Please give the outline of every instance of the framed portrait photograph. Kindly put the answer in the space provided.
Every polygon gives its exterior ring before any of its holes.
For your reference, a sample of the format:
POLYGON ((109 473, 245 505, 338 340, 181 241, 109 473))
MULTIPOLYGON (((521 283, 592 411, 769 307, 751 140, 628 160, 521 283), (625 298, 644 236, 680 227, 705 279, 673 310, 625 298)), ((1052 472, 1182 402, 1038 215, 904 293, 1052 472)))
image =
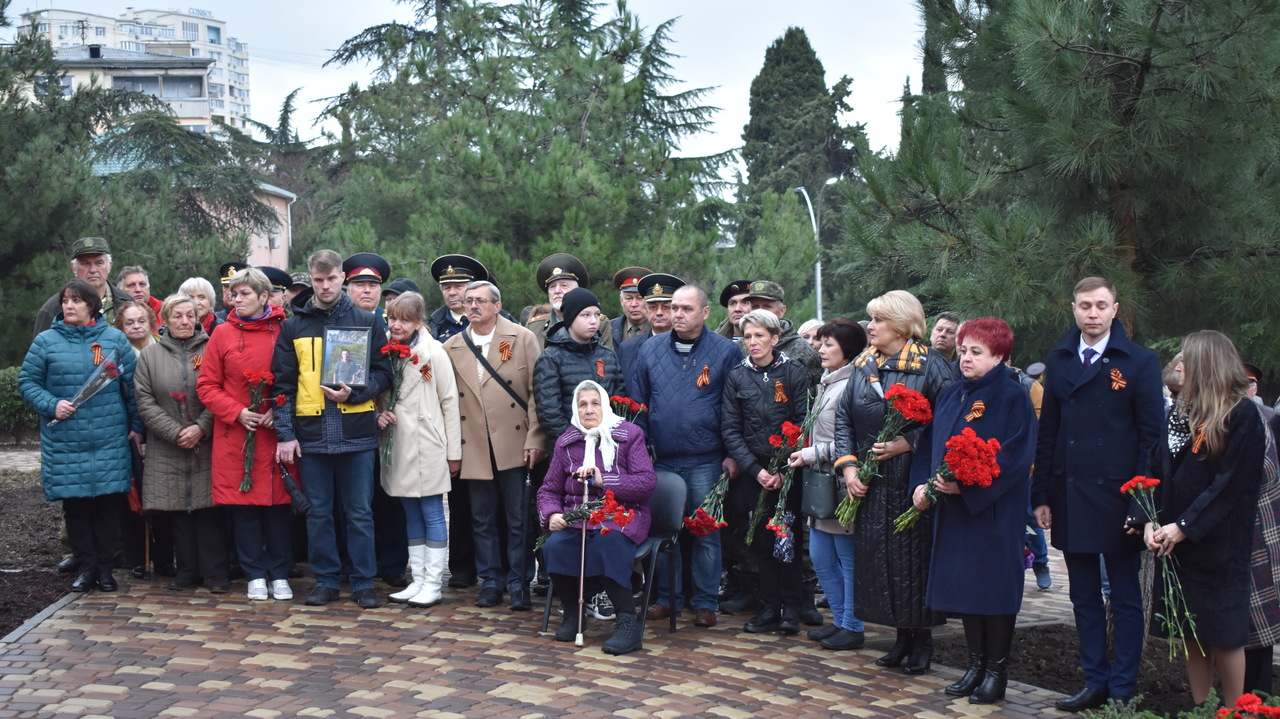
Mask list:
POLYGON ((321 367, 321 384, 336 389, 342 384, 356 389, 366 386, 370 361, 371 328, 351 327, 332 327, 324 329, 323 344, 323 359, 321 367))

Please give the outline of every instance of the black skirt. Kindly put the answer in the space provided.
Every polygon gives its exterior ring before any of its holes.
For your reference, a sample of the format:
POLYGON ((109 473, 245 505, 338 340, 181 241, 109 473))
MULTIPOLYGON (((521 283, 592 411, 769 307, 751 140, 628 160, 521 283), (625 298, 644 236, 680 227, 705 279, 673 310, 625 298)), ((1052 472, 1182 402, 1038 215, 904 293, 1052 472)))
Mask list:
MULTIPOLYGON (((605 576, 625 587, 631 587, 631 577, 637 546, 620 531, 615 530, 604 535, 597 529, 586 532, 585 577, 605 576)), ((577 576, 582 565, 582 532, 580 528, 570 527, 564 530, 551 533, 543 547, 543 557, 549 573, 577 576)))

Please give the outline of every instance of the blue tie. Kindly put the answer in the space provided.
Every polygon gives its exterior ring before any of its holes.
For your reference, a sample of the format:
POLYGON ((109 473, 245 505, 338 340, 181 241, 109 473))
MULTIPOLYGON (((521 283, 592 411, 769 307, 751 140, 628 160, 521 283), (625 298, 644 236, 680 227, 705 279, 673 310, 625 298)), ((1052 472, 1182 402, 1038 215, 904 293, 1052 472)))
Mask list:
POLYGON ((1088 368, 1091 364, 1094 357, 1097 356, 1098 352, 1092 348, 1087 347, 1082 352, 1084 368, 1088 368))

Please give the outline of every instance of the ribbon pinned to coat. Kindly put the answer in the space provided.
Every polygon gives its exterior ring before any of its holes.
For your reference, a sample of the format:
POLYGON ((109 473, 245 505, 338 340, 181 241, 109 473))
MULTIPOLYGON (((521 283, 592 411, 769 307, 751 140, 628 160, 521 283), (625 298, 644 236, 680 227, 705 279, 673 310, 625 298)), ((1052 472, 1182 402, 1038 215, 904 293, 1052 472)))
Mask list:
POLYGON ((704 366, 699 374, 695 384, 699 388, 705 387, 710 384, 709 369, 709 365, 704 365, 704 366))
POLYGON ((976 400, 973 405, 970 412, 965 416, 966 422, 972 422, 984 415, 985 409, 985 403, 981 400, 976 400))
POLYGON ((775 390, 774 399, 775 403, 789 401, 781 381, 775 381, 774 390, 775 390))
POLYGON ((99 366, 105 360, 101 344, 95 342, 90 346, 93 354, 93 362, 94 366, 99 366))
POLYGON ((420 368, 420 372, 424 380, 430 381, 433 378, 431 365, 429 363, 424 365, 420 368))
POLYGON ((1111 387, 1113 391, 1117 391, 1127 386, 1127 383, 1119 369, 1114 368, 1110 370, 1111 387))
POLYGON ((513 356, 513 351, 510 342, 505 340, 499 344, 499 352, 500 360, 504 362, 510 360, 513 356))
POLYGON ((605 378, 605 361, 601 358, 596 359, 596 374, 601 378, 605 378))

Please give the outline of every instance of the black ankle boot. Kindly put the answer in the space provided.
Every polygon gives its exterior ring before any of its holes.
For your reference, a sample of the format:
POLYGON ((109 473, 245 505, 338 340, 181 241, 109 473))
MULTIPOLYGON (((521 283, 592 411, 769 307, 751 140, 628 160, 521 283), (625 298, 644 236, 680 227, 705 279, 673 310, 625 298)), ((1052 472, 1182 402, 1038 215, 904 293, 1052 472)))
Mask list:
POLYGON ((996 660, 988 660, 981 684, 973 692, 968 699, 971 704, 990 704, 1005 698, 1007 682, 1007 668, 1008 658, 1004 657, 996 660))
POLYGON ((949 696, 970 696, 982 681, 985 669, 986 657, 985 632, 985 622, 983 616, 971 615, 962 615, 962 620, 966 643, 969 655, 969 663, 967 671, 959 681, 947 687, 944 691, 949 696))
POLYGON ((902 666, 904 673, 912 675, 924 674, 930 670, 933 653, 932 631, 930 628, 912 630, 912 650, 907 659, 902 666))
POLYGON ((615 620, 616 628, 613 636, 603 644, 602 651, 607 654, 616 655, 623 655, 642 648, 642 634, 639 623, 634 612, 619 612, 615 620))
POLYGON ((775 604, 764 603, 756 617, 744 624, 744 631, 750 633, 770 633, 778 631, 782 618, 779 607, 775 604))
POLYGON ((959 681, 945 688, 945 694, 958 697, 971 695, 983 681, 986 665, 985 656, 970 652, 968 669, 959 681))
POLYGON ((875 660, 875 664, 882 667, 898 667, 912 650, 912 634, 910 629, 898 628, 895 643, 888 653, 881 657, 875 660))
POLYGON ((562 642, 574 642, 579 632, 585 632, 587 620, 587 613, 583 612, 581 628, 578 622, 579 608, 575 601, 571 607, 568 603, 562 604, 563 620, 555 635, 555 640, 562 642))
POLYGON ((778 628, 781 633, 790 635, 799 633, 800 629, 800 611, 798 607, 786 604, 783 608, 780 622, 778 628))

